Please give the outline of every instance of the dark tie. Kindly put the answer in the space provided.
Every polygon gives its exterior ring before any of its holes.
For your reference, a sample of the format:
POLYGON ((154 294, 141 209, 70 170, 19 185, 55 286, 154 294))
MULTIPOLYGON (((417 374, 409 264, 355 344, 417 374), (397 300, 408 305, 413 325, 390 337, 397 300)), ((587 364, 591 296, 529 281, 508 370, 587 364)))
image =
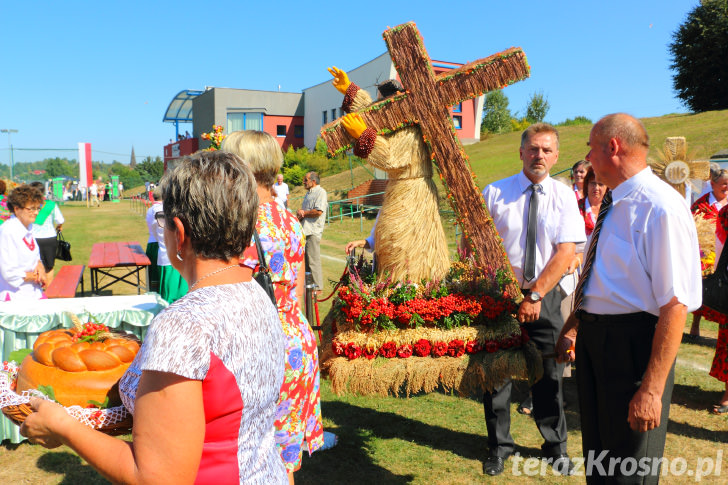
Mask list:
POLYGON ((597 245, 598 240, 602 225, 607 214, 612 205, 612 192, 608 190, 604 196, 593 232, 589 247, 583 265, 582 273, 574 294, 574 312, 580 310, 583 303, 583 291, 590 273, 595 258, 597 245))
POLYGON ((538 210, 539 192, 543 187, 539 184, 534 184, 531 186, 532 192, 530 198, 528 215, 525 257, 523 273, 524 279, 529 282, 534 279, 535 275, 536 243, 536 236, 538 220, 538 210))

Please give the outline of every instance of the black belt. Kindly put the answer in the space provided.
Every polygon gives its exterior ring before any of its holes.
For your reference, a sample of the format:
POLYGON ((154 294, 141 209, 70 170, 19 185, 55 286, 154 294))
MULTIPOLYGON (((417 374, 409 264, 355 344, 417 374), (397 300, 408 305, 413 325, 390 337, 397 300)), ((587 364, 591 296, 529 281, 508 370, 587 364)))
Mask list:
POLYGON ((608 324, 612 325, 617 324, 631 325, 638 324, 646 324, 653 325, 657 322, 658 317, 647 312, 638 312, 626 314, 595 314, 589 313, 583 310, 579 310, 576 314, 577 319, 582 323, 593 324, 608 324))

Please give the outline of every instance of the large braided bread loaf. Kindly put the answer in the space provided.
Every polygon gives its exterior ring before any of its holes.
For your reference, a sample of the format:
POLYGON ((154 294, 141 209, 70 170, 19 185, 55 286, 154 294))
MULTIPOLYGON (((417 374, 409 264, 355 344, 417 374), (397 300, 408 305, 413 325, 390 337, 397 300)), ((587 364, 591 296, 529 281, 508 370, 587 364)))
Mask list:
POLYGON ((110 405, 119 405, 118 381, 134 359, 139 347, 136 341, 123 338, 108 338, 102 341, 90 342, 74 342, 72 330, 60 329, 43 332, 35 342, 32 353, 25 358, 20 366, 17 383, 17 393, 29 389, 37 389, 39 385, 52 386, 57 401, 66 406, 74 405, 87 406, 91 400, 103 403, 108 396, 110 405))

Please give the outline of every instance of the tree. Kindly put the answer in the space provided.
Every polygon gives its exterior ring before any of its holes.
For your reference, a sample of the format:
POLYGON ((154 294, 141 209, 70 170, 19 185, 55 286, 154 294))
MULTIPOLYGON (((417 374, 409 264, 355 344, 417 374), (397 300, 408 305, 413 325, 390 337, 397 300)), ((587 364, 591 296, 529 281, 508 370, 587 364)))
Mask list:
POLYGON ((164 171, 164 163, 160 157, 158 156, 154 158, 148 156, 143 159, 141 163, 137 163, 135 168, 142 180, 156 183, 162 178, 164 171))
POLYGON ((506 95, 500 90, 490 92, 486 95, 483 120, 483 128, 491 133, 497 134, 511 131, 511 114, 508 108, 509 101, 506 95))
POLYGON ((694 8, 688 15, 686 20, 673 35, 673 41, 669 47, 672 59, 671 68, 674 72, 673 85, 679 99, 694 112, 724 109, 728 108, 728 34, 728 0, 702 0, 701 4, 694 8))
POLYGON ((543 122, 550 107, 550 105, 542 92, 537 92, 532 94, 529 100, 527 107, 525 119, 531 124, 543 122))

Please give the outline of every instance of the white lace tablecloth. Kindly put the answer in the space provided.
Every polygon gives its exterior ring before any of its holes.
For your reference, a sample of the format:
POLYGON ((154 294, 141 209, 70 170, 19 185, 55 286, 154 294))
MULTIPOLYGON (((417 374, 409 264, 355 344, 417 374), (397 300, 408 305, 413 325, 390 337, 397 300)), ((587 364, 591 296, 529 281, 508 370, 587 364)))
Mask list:
MULTIPOLYGON (((56 328, 69 328, 73 326, 69 312, 78 316, 82 322, 88 321, 90 316, 111 328, 130 332, 143 340, 147 328, 155 315, 169 305, 157 293, 148 293, 143 295, 115 296, 108 296, 62 299, 50 299, 27 302, 16 301, 0 302, 0 365, 15 350, 31 347, 40 333, 56 328)), ((24 439, 18 432, 18 427, 4 416, 0 416, 0 441, 10 439, 14 444, 24 439)))

